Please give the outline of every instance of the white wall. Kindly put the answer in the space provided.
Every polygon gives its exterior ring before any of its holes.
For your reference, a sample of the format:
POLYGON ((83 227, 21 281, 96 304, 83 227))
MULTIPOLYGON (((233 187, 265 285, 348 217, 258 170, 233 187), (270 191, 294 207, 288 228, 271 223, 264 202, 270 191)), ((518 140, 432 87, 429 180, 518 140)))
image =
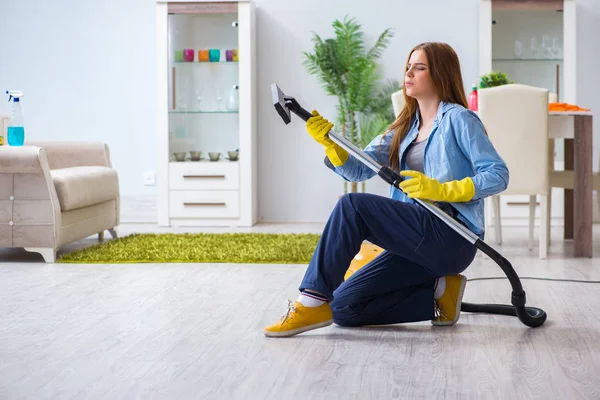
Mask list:
MULTIPOLYGON (((470 85, 477 76, 478 44, 478 0, 454 1, 435 0, 416 2, 387 0, 361 1, 329 0, 325 8, 320 0, 291 1, 273 0, 257 0, 258 30, 257 34, 259 67, 258 75, 259 125, 259 219, 267 221, 325 221, 342 190, 341 180, 323 166, 323 150, 306 133, 302 122, 298 118, 286 127, 274 111, 270 100, 269 83, 276 82, 286 92, 293 95, 308 109, 315 108, 324 116, 335 119, 336 98, 326 96, 314 76, 309 75, 302 66, 302 51, 312 50, 311 30, 325 38, 333 36, 331 22, 347 15, 356 17, 361 24, 370 43, 387 27, 395 28, 395 35, 383 57, 383 69, 386 77, 402 80, 402 73, 407 54, 415 44, 425 41, 446 41, 454 47, 460 57, 466 86, 470 85)), ((387 194, 384 186, 375 178, 378 186, 371 191, 387 194)))
POLYGON ((118 169, 121 193, 125 195, 153 195, 156 191, 154 187, 145 187, 142 183, 143 171, 155 169, 156 152, 155 111, 155 13, 153 0, 54 0, 50 1, 28 0, 0 0, 0 113, 10 113, 10 108, 3 94, 7 88, 24 91, 23 107, 27 140, 79 140, 104 141, 109 145, 114 166, 118 169))
MULTIPOLYGON (((85 140, 102 140, 110 145, 114 165, 119 171, 122 196, 155 196, 155 187, 143 186, 142 172, 154 170, 156 156, 154 118, 155 107, 154 94, 154 0, 56 0, 49 2, 30 0, 0 0, 0 89, 13 88, 23 90, 26 96, 23 101, 28 139, 85 140)), ((259 219, 265 221, 324 222, 342 190, 342 180, 324 167, 322 148, 308 137, 298 118, 286 127, 272 108, 269 85, 275 81, 283 90, 297 97, 305 107, 318 109, 323 115, 335 119, 335 99, 324 94, 315 77, 308 75, 302 65, 302 52, 312 49, 311 30, 327 38, 332 35, 331 22, 347 14, 358 18, 370 43, 387 27, 395 27, 395 35, 383 59, 385 77, 400 79, 407 52, 417 43, 430 40, 447 41, 460 55, 466 88, 477 78, 478 42, 478 0, 459 1, 434 0, 415 2, 387 0, 359 1, 329 0, 325 9, 323 1, 257 0, 258 84, 259 219)), ((377 180, 371 191, 386 194, 386 187, 377 180)), ((8 104, 0 100, 0 112, 9 112, 8 104)))

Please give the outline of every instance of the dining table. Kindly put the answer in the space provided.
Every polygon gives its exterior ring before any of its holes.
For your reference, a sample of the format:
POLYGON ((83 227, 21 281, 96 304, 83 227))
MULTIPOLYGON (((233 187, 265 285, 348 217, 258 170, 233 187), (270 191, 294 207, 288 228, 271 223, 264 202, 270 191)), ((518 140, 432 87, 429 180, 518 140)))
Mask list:
MULTIPOLYGON (((592 194, 593 156, 593 113, 589 111, 549 111, 548 130, 549 140, 564 139, 564 171, 552 171, 551 176, 558 177, 562 174, 572 182, 572 188, 564 188, 564 230, 563 235, 565 239, 573 239, 574 257, 592 257, 592 206, 593 198, 592 194)), ((550 158, 551 166, 554 167, 554 159, 550 158)), ((550 146, 552 155, 554 155, 554 146, 550 146)))

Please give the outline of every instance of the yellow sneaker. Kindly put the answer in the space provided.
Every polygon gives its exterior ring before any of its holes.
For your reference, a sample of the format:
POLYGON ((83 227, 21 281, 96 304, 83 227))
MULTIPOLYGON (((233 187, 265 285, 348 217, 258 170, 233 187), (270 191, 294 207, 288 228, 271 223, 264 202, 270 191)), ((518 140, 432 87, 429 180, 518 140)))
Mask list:
POLYGON ((288 310, 277 323, 264 328, 264 334, 268 337, 283 337, 292 336, 307 331, 331 325, 333 321, 332 311, 330 306, 327 302, 317 307, 306 307, 296 301, 293 303, 288 299, 288 310))
POLYGON ((453 325, 459 320, 462 300, 467 281, 465 276, 458 274, 460 275, 446 276, 446 285, 445 290, 441 298, 435 301, 435 313, 436 317, 431 324, 440 326, 447 325, 453 325))

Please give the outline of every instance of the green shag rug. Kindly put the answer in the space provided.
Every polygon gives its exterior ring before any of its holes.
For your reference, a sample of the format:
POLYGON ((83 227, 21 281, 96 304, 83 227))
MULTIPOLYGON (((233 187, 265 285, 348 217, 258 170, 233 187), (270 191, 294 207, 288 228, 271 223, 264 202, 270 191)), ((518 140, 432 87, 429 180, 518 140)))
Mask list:
POLYGON ((191 262, 198 263, 260 263, 305 264, 309 262, 321 236, 317 234, 284 234, 238 233, 211 234, 203 233, 185 233, 183 234, 135 234, 91 246, 87 248, 62 255, 57 262, 62 263, 173 263, 191 262))

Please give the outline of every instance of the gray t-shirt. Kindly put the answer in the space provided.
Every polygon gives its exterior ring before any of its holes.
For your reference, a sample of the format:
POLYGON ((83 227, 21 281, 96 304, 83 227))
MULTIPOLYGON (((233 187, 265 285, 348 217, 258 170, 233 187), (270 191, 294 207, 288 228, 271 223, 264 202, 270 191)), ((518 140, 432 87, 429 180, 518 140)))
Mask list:
POLYGON ((423 140, 423 141, 411 143, 406 153, 406 159, 405 159, 408 169, 418 171, 424 174, 424 151, 427 140, 423 140))
MULTIPOLYGON (((418 142, 414 142, 407 148, 405 162, 408 169, 418 171, 424 174, 424 150, 428 139, 418 142)), ((449 203, 443 202, 435 202, 435 204, 445 212, 454 218, 455 218, 458 213, 449 203)))

